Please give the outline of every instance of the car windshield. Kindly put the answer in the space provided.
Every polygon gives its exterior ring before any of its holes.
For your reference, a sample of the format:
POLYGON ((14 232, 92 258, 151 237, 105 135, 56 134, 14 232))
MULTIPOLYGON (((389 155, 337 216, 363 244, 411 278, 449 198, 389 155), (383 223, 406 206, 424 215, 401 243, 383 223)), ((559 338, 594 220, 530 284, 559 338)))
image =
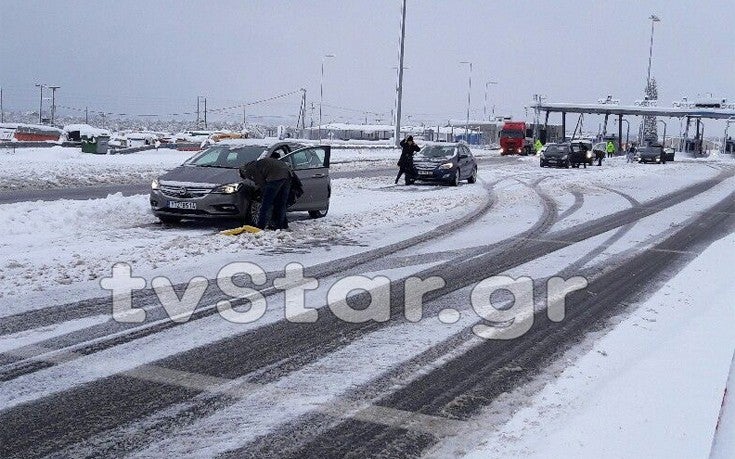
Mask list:
POLYGON ((446 146, 430 145, 426 146, 420 150, 419 155, 424 158, 431 159, 447 158, 455 155, 455 146, 446 146))
POLYGON ((238 168, 247 163, 258 159, 267 148, 266 146, 255 146, 233 147, 221 145, 212 147, 200 153, 183 164, 191 166, 207 167, 238 168))
POLYGON ((545 154, 558 154, 562 152, 561 148, 555 145, 551 145, 546 147, 545 154))
POLYGON ((660 148, 652 147, 644 147, 641 151, 640 153, 643 154, 660 154, 661 151, 660 148))
POLYGON ((500 137, 513 138, 524 138, 524 134, 522 131, 510 130, 501 130, 500 135, 500 137))

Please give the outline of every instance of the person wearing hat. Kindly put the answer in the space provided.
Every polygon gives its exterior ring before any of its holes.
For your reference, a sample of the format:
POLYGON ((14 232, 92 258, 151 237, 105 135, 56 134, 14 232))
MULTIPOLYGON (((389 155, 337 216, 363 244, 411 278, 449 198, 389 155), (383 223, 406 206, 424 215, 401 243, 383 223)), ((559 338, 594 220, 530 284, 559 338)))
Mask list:
POLYGON ((395 181, 396 185, 402 175, 405 174, 405 184, 409 185, 415 182, 415 173, 413 160, 413 156, 416 152, 420 151, 420 147, 414 143, 413 138, 410 135, 400 142, 400 144, 402 151, 399 161, 398 160, 399 171, 395 181))

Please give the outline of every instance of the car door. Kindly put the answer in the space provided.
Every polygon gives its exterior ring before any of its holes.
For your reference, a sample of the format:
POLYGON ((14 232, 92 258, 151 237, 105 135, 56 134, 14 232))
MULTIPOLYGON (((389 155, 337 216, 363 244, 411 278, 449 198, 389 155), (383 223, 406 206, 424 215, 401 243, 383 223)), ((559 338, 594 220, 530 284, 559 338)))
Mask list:
POLYGON ((460 178, 464 178, 468 177, 472 174, 473 164, 472 166, 471 154, 468 148, 464 145, 460 145, 458 152, 458 162, 459 168, 461 173, 460 178))
POLYGON ((328 208, 331 189, 329 170, 331 151, 331 146, 319 146, 299 149, 282 158, 290 164, 302 183, 304 193, 290 209, 295 210, 323 210, 328 208))

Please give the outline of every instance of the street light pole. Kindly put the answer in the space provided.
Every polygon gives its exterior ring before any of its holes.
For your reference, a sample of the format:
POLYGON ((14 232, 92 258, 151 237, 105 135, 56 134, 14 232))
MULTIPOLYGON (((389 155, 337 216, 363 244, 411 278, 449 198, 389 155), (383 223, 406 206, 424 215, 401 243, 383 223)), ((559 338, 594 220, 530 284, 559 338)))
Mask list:
POLYGON ((487 116, 488 94, 488 86, 492 84, 493 85, 499 84, 498 83, 497 81, 487 81, 485 84, 485 93, 484 102, 483 115, 484 121, 489 121, 488 117, 487 116))
POLYGON ((663 123, 664 126, 663 137, 662 145, 665 147, 666 135, 667 127, 667 123, 663 120, 658 120, 658 122, 663 123))
POLYGON ((51 118, 51 125, 54 125, 55 115, 55 91, 61 87, 59 86, 49 86, 49 87, 52 91, 52 97, 51 118))
POLYGON ((324 63, 327 58, 333 58, 336 56, 333 54, 326 54, 322 57, 321 66, 320 89, 319 117, 319 129, 318 127, 319 135, 320 142, 322 138, 322 114, 323 92, 324 68, 324 63))
POLYGON ((40 95, 39 116, 39 124, 43 123, 42 119, 42 115, 43 95, 43 89, 46 85, 38 83, 34 85, 40 88, 40 95))
POLYGON ((647 89, 650 84, 651 74, 652 53, 654 34, 654 25, 656 22, 660 22, 660 18, 653 14, 648 18, 651 20, 651 33, 650 37, 649 56, 648 64, 647 79, 647 89))
POLYGON ((400 144, 401 114, 402 112, 402 87, 404 64, 404 52, 405 30, 406 8, 406 0, 403 0, 402 4, 401 25, 401 32, 399 46, 398 80, 397 85, 396 111, 394 133, 394 143, 397 148, 400 144))
POLYGON ((469 142, 469 123, 470 115, 471 97, 471 93, 472 71, 473 63, 469 61, 461 61, 460 64, 469 64, 468 94, 467 92, 467 115, 466 122, 465 141, 469 142))

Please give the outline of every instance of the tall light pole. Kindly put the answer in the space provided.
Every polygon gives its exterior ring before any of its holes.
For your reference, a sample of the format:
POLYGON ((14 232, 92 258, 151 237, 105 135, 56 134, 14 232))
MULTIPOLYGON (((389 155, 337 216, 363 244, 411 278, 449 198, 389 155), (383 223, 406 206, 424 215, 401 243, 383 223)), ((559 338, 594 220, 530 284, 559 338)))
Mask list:
POLYGON ((53 85, 48 87, 52 90, 52 96, 51 117, 51 125, 55 124, 54 123, 55 117, 55 91, 60 88, 60 86, 55 86, 53 85))
POLYGON ((42 119, 42 115, 43 95, 43 88, 47 85, 38 83, 34 85, 40 88, 40 95, 39 116, 39 124, 43 123, 42 119))
POLYGON ((496 81, 488 81, 485 83, 484 106, 483 113, 484 121, 488 121, 487 113, 488 93, 488 86, 491 85, 495 85, 499 83, 496 81))
POLYGON ((460 64, 469 64, 468 94, 467 92, 467 113, 466 124, 465 139, 469 144, 469 127, 470 109, 471 103, 472 71, 473 63, 469 61, 461 61, 460 64))
POLYGON ((649 56, 648 64, 647 79, 647 89, 650 84, 651 74, 652 51, 653 47, 654 29, 654 23, 662 21, 653 13, 649 18, 651 21, 651 33, 650 37, 649 56))
POLYGON ((322 57, 321 66, 320 89, 319 117, 319 127, 318 129, 320 142, 322 138, 321 131, 322 133, 322 114, 323 92, 324 68, 324 63, 327 58, 332 58, 337 57, 333 54, 326 54, 322 57))
POLYGON ((394 134, 394 138, 395 146, 398 147, 400 143, 401 115, 402 105, 402 87, 404 64, 404 52, 405 30, 406 8, 406 0, 403 0, 402 4, 401 25, 401 33, 399 43, 399 53, 398 76, 397 87, 396 112, 394 134))

